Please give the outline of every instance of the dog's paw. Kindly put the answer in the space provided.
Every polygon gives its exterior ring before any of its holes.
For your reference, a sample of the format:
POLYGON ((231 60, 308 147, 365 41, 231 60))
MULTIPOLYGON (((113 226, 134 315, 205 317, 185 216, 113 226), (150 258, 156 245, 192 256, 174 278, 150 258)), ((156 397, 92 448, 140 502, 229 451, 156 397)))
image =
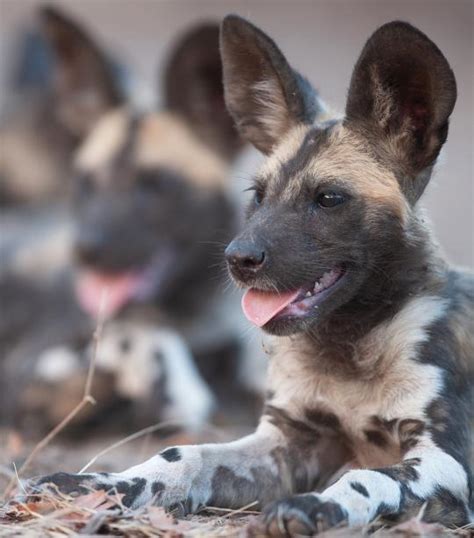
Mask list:
POLYGON ((122 478, 118 479, 112 474, 107 473, 73 474, 60 472, 49 475, 43 476, 30 479, 25 485, 24 488, 28 496, 34 496, 46 492, 54 494, 64 494, 73 497, 87 494, 93 491, 97 491, 102 490, 111 495, 117 494, 121 497, 120 504, 126 507, 137 507, 151 500, 149 493, 153 491, 153 485, 149 486, 146 479, 137 477, 129 479, 122 478))
POLYGON ((267 535, 278 537, 299 535, 310 536, 338 525, 342 523, 347 519, 347 515, 341 506, 334 502, 323 500, 314 494, 304 494, 290 497, 270 504, 264 511, 263 516, 259 524, 260 531, 267 535))
POLYGON ((98 481, 98 475, 94 474, 71 474, 63 472, 54 473, 54 474, 35 477, 30 479, 24 483, 23 488, 27 495, 37 495, 45 492, 60 493, 70 496, 76 496, 86 494, 92 491, 102 489, 110 489, 98 481))

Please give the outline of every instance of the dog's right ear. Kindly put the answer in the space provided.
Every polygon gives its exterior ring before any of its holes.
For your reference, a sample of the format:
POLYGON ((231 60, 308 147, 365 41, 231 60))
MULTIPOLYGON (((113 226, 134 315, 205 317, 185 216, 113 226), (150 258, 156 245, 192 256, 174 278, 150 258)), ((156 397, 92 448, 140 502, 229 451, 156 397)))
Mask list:
POLYGON ((54 95, 54 101, 53 105, 59 121, 77 138, 81 138, 85 136, 102 114, 111 108, 120 104, 123 99, 120 89, 113 72, 112 66, 100 49, 83 28, 68 17, 55 7, 43 7, 40 12, 40 20, 44 35, 51 48, 53 55, 53 73, 52 88, 54 95))
POLYGON ((164 102, 165 108, 179 115, 193 130, 200 140, 226 159, 232 159, 242 147, 242 140, 226 107, 224 97, 222 66, 219 50, 219 27, 217 23, 210 22, 197 24, 179 37, 173 48, 167 63, 163 77, 164 85, 164 102))
POLYGON ((275 146, 290 129, 299 124, 311 124, 323 110, 316 93, 307 80, 291 68, 284 56, 273 41, 259 29, 241 17, 229 14, 223 21, 221 28, 221 52, 223 67, 225 95, 227 106, 242 136, 265 154, 270 153, 275 146))

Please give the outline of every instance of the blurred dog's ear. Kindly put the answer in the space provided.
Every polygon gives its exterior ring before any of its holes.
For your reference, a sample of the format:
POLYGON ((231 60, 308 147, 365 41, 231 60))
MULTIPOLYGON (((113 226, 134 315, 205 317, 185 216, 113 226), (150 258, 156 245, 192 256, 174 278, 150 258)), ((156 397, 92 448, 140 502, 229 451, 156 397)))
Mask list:
POLYGON ((426 177, 415 180, 415 176, 434 163, 447 137, 449 117, 456 101, 456 84, 454 75, 446 59, 436 45, 423 33, 407 23, 396 21, 382 26, 369 38, 354 69, 351 81, 346 109, 346 123, 376 137, 377 144, 385 148, 388 156, 404 168, 404 175, 408 176, 402 185, 404 191, 413 202, 421 195, 426 185, 426 177))
POLYGON ((222 156, 228 159, 232 158, 241 147, 242 143, 232 119, 225 106, 222 76, 222 66, 219 51, 219 25, 211 23, 205 23, 194 27, 179 38, 172 51, 164 72, 164 104, 167 109, 180 115, 191 127, 201 140, 207 144, 222 156))
POLYGON ((54 93, 54 105, 59 121, 75 136, 82 139, 95 123, 106 111, 122 102, 122 95, 111 64, 97 45, 90 37, 83 28, 68 17, 55 7, 43 7, 40 12, 40 17, 43 33, 51 47, 53 55, 53 72, 52 89, 54 93))
POLYGON ((291 68, 284 56, 273 41, 259 29, 244 19, 235 15, 229 15, 224 19, 221 29, 221 51, 223 64, 225 95, 227 106, 235 121, 242 136, 267 155, 289 130, 299 124, 311 124, 323 110, 316 93, 307 80, 291 68))

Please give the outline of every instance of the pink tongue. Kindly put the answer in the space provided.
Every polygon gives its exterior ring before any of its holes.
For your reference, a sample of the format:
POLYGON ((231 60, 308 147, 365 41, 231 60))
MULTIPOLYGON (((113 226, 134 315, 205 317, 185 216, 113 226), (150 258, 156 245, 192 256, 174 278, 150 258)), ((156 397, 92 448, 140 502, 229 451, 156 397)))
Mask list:
POLYGON ((263 326, 280 312, 289 304, 296 299, 300 292, 300 290, 279 293, 273 292, 262 291, 254 289, 249 289, 244 295, 242 299, 242 308, 246 318, 259 327, 263 326))
POLYGON ((135 273, 126 273, 118 275, 110 275, 89 271, 79 275, 76 284, 76 294, 81 307, 89 314, 97 319, 101 314, 108 318, 113 315, 130 300, 140 282, 139 276, 135 273), (101 305, 103 295, 104 297, 103 311, 101 312, 101 305))

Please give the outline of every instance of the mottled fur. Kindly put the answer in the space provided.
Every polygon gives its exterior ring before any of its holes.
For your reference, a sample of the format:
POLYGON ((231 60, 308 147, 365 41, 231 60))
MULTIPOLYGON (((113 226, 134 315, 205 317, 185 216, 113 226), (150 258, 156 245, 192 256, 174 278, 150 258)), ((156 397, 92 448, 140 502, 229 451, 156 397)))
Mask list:
MULTIPOLYGON (((68 273, 66 280, 46 275, 53 283, 28 282, 24 295, 18 285, 7 302, 23 308, 25 321, 14 318, 0 326, 0 339, 6 332, 11 339, 1 353, 0 366, 8 387, 4 389, 7 410, 0 419, 18 427, 32 423, 29 434, 54 426, 57 415, 69 410, 73 386, 80 387, 86 375, 89 340, 96 320, 79 306, 77 287, 84 273, 110 277, 140 272, 147 284, 145 292, 131 298, 109 321, 97 362, 99 373, 111 382, 93 413, 104 429, 113 400, 121 411, 128 402, 135 425, 155 421, 158 417, 171 418, 186 427, 197 428, 209 419, 215 398, 207 383, 218 385, 217 393, 226 403, 232 399, 221 384, 239 393, 246 373, 241 360, 240 327, 233 322, 237 304, 230 295, 221 293, 222 273, 217 256, 236 229, 236 208, 229 189, 230 163, 242 144, 224 104, 218 24, 199 24, 180 38, 171 52, 163 81, 165 108, 158 111, 137 111, 131 102, 103 112, 88 128, 72 162, 72 218, 75 232, 66 234, 70 244, 61 269, 68 273), (44 375, 71 359, 75 366, 66 371, 59 367, 57 377, 44 375), (42 300, 32 304, 32 289, 42 300), (59 296, 62 310, 55 308, 59 296), (10 333, 17 328, 14 342, 10 333)), ((76 96, 67 94, 74 80, 78 90, 113 86, 109 75, 97 62, 104 54, 89 40, 73 55, 80 31, 63 17, 46 11, 52 44, 58 57, 62 84, 56 99, 70 120, 76 96)), ((27 260, 17 255, 9 267, 11 274, 40 273, 36 251, 28 244, 24 250, 27 260)), ((10 275, 0 282, 0 291, 11 286, 10 275)), ((258 387, 260 376, 253 375, 252 388, 258 387)), ((124 420, 114 422, 126 428, 124 420)))
MULTIPOLYGON (((454 77, 444 56, 428 38, 407 23, 395 22, 383 26, 369 39, 354 70, 344 119, 318 123, 318 95, 309 96, 307 84, 291 69, 274 43, 261 31, 236 15, 224 19, 221 42, 228 106, 245 136, 270 156, 255 180, 256 199, 249 207, 247 225, 227 250, 231 272, 238 285, 276 292, 295 290, 342 263, 346 271, 323 301, 303 315, 275 316, 263 326, 271 335, 267 404, 256 433, 230 444, 176 447, 173 458, 158 456, 136 467, 106 478, 107 489, 124 479, 130 492, 139 477, 148 480, 132 502, 133 507, 152 501, 168 507, 179 505, 191 511, 204 504, 234 508, 257 500, 264 509, 259 531, 271 535, 311 534, 340 524, 365 525, 382 515, 396 521, 418 512, 423 519, 457 527, 468 523, 472 491, 471 443, 472 387, 474 280, 470 274, 450 270, 438 254, 417 204, 447 133, 448 120, 456 97, 454 77), (319 192, 342 193, 342 203, 329 208, 317 204, 319 192), (277 94, 262 102, 262 75, 269 79, 264 88, 277 94), (247 252, 263 252, 256 263, 247 252)), ((99 475, 84 477, 58 474, 36 480, 36 486, 52 482, 65 489, 73 482, 99 488, 99 475)))

